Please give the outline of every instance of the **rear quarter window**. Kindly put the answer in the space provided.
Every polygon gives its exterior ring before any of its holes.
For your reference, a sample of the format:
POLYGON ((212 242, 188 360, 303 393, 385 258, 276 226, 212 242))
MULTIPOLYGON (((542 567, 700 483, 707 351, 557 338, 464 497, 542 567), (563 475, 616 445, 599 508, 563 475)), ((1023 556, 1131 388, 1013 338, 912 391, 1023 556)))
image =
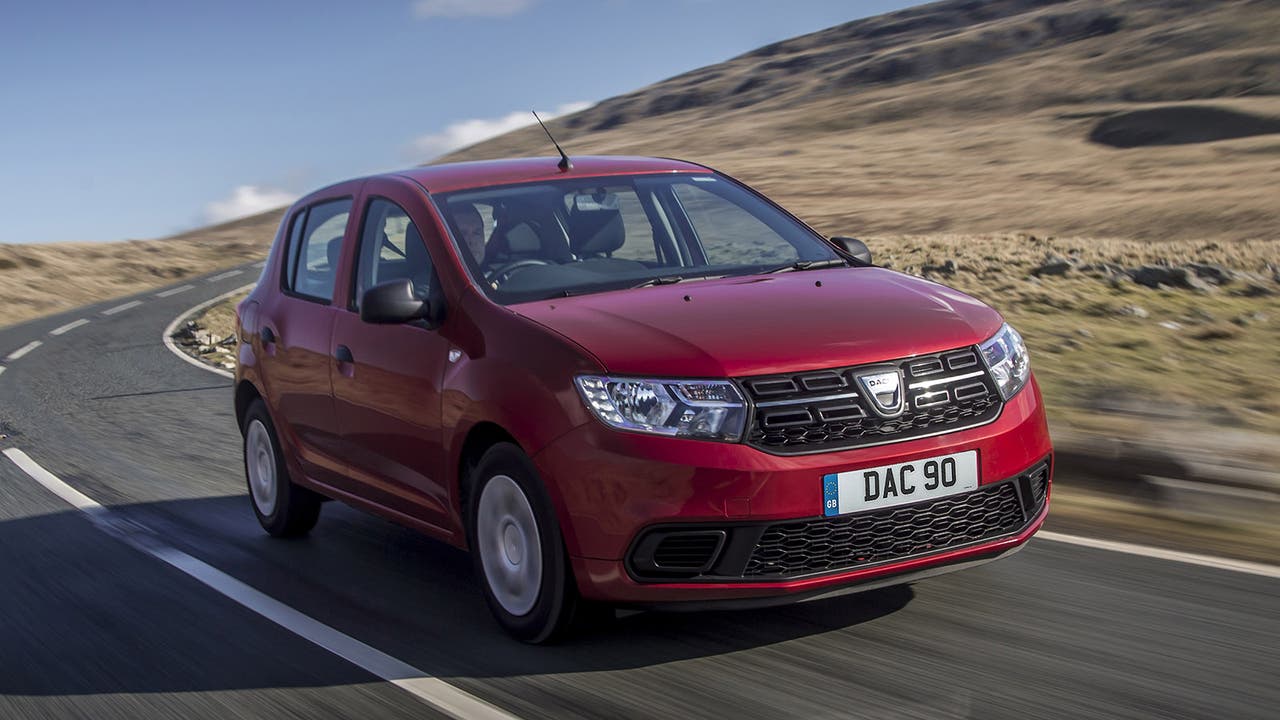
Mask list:
POLYGON ((336 274, 346 228, 352 205, 350 197, 339 200, 322 202, 311 206, 296 216, 291 227, 284 284, 285 291, 308 299, 326 303, 332 301, 337 278, 336 274))

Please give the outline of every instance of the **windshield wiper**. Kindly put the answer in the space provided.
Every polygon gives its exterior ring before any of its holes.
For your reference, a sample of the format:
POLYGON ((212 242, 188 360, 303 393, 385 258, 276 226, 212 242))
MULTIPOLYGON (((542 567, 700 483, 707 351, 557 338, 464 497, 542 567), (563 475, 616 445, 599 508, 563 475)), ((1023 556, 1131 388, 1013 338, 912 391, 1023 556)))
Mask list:
POLYGON ((847 266, 846 261, 840 258, 832 258, 832 259, 808 261, 804 260, 765 270, 760 274, 769 274, 785 272, 800 271, 847 266))
POLYGON ((645 280, 629 287, 633 289, 679 283, 689 279, 682 276, 666 276, 664 277, 656 277, 645 280))
MULTIPOLYGON (((604 290, 619 289, 615 287, 602 287, 594 285, 589 287, 578 287, 567 289, 557 290, 546 296, 544 299, 565 298, 596 293, 604 290)), ((681 276, 651 278, 633 286, 627 286, 631 289, 678 283, 693 278, 685 278, 681 276)))

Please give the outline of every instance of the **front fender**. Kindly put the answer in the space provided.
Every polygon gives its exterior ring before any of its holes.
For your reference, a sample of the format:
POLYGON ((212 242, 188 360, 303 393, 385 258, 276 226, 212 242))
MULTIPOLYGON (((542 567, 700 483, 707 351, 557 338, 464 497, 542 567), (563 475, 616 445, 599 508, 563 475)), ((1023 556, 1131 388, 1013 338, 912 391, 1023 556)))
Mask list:
MULTIPOLYGON (((555 440, 593 418, 581 401, 573 382, 574 375, 602 372, 600 363, 584 349, 559 334, 474 295, 463 300, 462 317, 486 316, 483 321, 472 324, 453 335, 461 355, 447 366, 442 382, 442 420, 444 448, 455 520, 460 524, 464 514, 461 489, 463 452, 468 437, 481 424, 491 424, 509 436, 531 457, 555 440)), ((547 482, 547 489, 560 512, 564 507, 554 482, 547 482)))

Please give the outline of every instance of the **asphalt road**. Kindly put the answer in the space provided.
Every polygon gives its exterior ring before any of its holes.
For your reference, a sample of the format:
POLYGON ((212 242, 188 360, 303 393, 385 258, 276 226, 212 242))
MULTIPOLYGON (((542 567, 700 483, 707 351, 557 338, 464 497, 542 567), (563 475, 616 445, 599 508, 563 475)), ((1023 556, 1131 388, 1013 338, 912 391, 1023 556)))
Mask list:
MULTIPOLYGON (((256 526, 245 491, 229 381, 184 363, 159 342, 164 326, 192 305, 253 280, 254 268, 162 298, 155 291, 0 330, 0 449, 17 448, 79 492, 110 509, 113 522, 138 529, 321 623, 517 717, 804 717, 933 718, 1059 717, 1274 718, 1280 711, 1280 579, 1041 540, 1007 560, 901 588, 771 610, 696 614, 630 614, 560 646, 534 649, 509 640, 490 619, 463 554, 379 519, 330 502, 314 534, 298 541, 271 540, 256 526), (91 321, 54 336, 50 332, 83 318, 91 321)), ((39 484, 9 459, 0 458, 0 717, 144 718, 149 717, 437 717, 431 704, 249 610, 122 539, 39 484)))

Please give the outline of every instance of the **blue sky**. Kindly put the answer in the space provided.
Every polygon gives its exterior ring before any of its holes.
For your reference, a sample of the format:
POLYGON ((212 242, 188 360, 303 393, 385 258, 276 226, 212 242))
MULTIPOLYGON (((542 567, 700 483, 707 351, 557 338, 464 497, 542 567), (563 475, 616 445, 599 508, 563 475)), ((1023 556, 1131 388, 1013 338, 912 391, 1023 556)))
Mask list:
POLYGON ((394 0, 362 2, 196 2, 190 1, 48 2, 8 3, 0 31, 0 242, 98 241, 158 237, 289 202, 294 196, 343 178, 417 164, 454 146, 509 128, 531 108, 552 113, 617 95, 691 69, 724 60, 767 43, 914 4, 896 0, 394 0))

